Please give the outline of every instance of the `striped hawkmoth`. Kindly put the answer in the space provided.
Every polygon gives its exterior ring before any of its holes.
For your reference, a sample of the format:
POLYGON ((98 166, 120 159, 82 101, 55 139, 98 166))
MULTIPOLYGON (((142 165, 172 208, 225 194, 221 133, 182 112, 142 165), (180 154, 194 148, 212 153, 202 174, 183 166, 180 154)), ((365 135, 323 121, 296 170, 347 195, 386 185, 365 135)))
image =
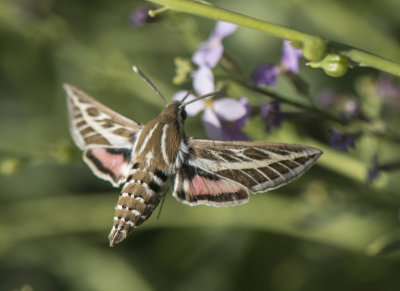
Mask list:
MULTIPOLYGON (((76 144, 83 152, 83 159, 96 176, 110 182, 116 187, 123 185, 117 204, 114 219, 114 223, 109 236, 111 246, 120 242, 135 228, 148 219, 160 201, 169 181, 171 181, 172 194, 177 200, 189 205, 205 205, 224 207, 241 204, 249 201, 249 191, 253 193, 265 192, 279 187, 298 177, 313 165, 323 152, 318 149, 302 145, 266 142, 252 142, 205 140, 186 137, 183 127, 186 117, 185 106, 192 102, 215 94, 215 92, 187 102, 177 101, 167 104, 159 116, 144 125, 118 114, 72 86, 65 83, 64 87, 67 93, 71 134, 76 144)), ((160 92, 155 87, 135 66, 135 71, 167 102, 160 92)))

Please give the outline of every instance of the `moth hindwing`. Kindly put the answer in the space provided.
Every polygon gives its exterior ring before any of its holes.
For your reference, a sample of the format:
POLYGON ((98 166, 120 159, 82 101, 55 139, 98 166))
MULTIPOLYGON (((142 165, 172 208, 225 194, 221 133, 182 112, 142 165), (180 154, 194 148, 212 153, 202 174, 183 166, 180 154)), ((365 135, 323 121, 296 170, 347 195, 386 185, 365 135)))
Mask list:
POLYGON ((172 194, 178 200, 189 205, 206 205, 223 207, 241 204, 249 200, 249 191, 255 193, 264 192, 281 186, 298 177, 313 165, 323 152, 310 146, 265 142, 248 142, 204 140, 187 138, 183 130, 185 115, 185 103, 176 101, 166 105, 161 114, 146 125, 142 125, 113 111, 72 86, 63 85, 67 93, 71 134, 77 146, 83 150, 83 159, 97 176, 110 182, 116 187, 123 185, 116 207, 113 226, 109 236, 111 246, 120 242, 135 228, 148 219, 160 201, 169 180, 171 180, 172 194))

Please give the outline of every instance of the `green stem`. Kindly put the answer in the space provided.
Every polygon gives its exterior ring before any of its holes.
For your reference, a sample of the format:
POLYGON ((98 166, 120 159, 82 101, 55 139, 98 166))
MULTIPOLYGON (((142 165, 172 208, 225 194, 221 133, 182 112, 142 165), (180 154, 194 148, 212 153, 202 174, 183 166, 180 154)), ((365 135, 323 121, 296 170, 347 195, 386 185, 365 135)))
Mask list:
POLYGON ((250 28, 265 32, 275 36, 297 42, 304 42, 311 37, 308 35, 297 31, 273 24, 237 13, 207 5, 185 0, 148 0, 151 2, 163 5, 173 10, 192 14, 216 20, 226 21, 250 28))
POLYGON ((334 44, 329 43, 329 49, 325 47, 326 43, 321 38, 277 25, 261 20, 237 13, 207 5, 185 0, 148 0, 148 1, 162 5, 172 10, 183 12, 212 19, 230 22, 241 26, 250 28, 270 34, 280 38, 289 40, 301 44, 303 49, 303 54, 305 58, 313 61, 317 61, 323 58, 327 51, 341 55, 349 59, 360 66, 366 66, 375 68, 379 70, 387 72, 400 77, 400 64, 369 53, 364 52, 353 48, 341 49, 334 44))
POLYGON ((160 8, 156 10, 149 10, 148 14, 149 14, 150 17, 155 17, 159 14, 163 13, 169 9, 167 7, 163 7, 161 8, 160 8))
POLYGON ((400 64, 394 63, 394 62, 362 51, 355 49, 351 49, 346 51, 340 51, 339 54, 347 57, 351 60, 358 63, 359 66, 363 66, 372 67, 400 77, 400 64))

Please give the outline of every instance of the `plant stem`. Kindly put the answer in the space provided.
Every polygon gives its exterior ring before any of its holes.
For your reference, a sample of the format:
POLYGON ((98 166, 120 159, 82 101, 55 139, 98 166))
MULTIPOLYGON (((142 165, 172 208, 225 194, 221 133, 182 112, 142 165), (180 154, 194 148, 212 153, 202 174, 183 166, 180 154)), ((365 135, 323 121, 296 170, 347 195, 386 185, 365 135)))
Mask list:
POLYGON ((262 31, 281 38, 291 40, 291 41, 302 42, 314 36, 308 35, 304 33, 277 25, 244 15, 215 7, 185 0, 147 0, 151 2, 163 5, 173 10, 192 14, 209 18, 234 23, 246 27, 262 31))
POLYGON ((353 61, 358 63, 359 66, 363 66, 372 67, 400 77, 400 65, 394 62, 374 55, 355 49, 351 49, 346 51, 339 51, 340 54, 347 57, 353 61))

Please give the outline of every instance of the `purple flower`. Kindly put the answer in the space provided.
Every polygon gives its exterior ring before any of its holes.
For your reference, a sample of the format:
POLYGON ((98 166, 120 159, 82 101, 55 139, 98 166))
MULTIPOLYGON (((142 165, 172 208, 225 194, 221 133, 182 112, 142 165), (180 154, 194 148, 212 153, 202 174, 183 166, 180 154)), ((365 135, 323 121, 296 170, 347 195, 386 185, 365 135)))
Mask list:
POLYGON ((248 136, 240 130, 240 129, 248 123, 251 111, 249 102, 248 102, 247 98, 242 97, 237 101, 244 105, 246 110, 246 114, 242 117, 234 121, 225 121, 221 119, 222 125, 222 138, 220 139, 227 140, 249 140, 248 136))
MULTIPOLYGON (((203 111, 202 119, 207 135, 211 138, 225 140, 233 138, 241 139, 245 139, 245 135, 240 133, 240 128, 243 127, 248 120, 248 116, 250 111, 247 99, 243 98, 241 100, 237 100, 229 98, 221 98, 214 101, 212 98, 205 98, 186 106, 186 111, 188 115, 193 116, 203 111)), ((200 67, 193 75, 193 85, 195 92, 199 95, 203 95, 214 91, 214 78, 210 69, 206 67, 200 67)), ((174 100, 181 100, 187 93, 187 91, 178 91, 173 97, 174 100)), ((189 101, 197 98, 192 94, 185 99, 189 101)))
POLYGON ((378 164, 378 160, 377 155, 374 155, 371 160, 371 166, 368 170, 367 176, 367 180, 369 183, 373 183, 378 177, 380 174, 381 170, 378 164))
MULTIPOLYGON (((207 67, 203 66, 196 71, 192 73, 193 83, 193 87, 195 91, 199 96, 207 94, 214 91, 214 77, 211 70, 207 67)), ((205 109, 206 105, 210 103, 210 98, 206 98, 208 99, 203 99, 196 102, 190 104, 185 107, 185 109, 188 115, 191 116, 197 115, 199 112, 205 109)), ((173 95, 173 100, 182 100, 183 97, 188 94, 188 90, 178 91, 178 92, 173 95)), ((196 98, 195 94, 191 94, 187 97, 186 102, 190 101, 196 98)))
POLYGON ((271 131, 273 127, 280 127, 280 126, 284 119, 284 115, 280 110, 280 102, 278 101, 275 101, 262 105, 260 114, 261 114, 262 119, 266 121, 266 131, 269 132, 271 131))
POLYGON ((209 93, 215 91, 214 78, 214 76, 210 68, 209 68, 205 66, 201 66, 196 71, 192 73, 193 83, 193 87, 197 94, 202 95, 208 94, 209 93))
POLYGON ((240 131, 240 120, 246 117, 249 113, 245 104, 241 101, 229 98, 222 98, 214 101, 209 106, 205 108, 204 113, 202 117, 206 132, 209 137, 213 139, 226 140, 236 139, 245 140, 249 139, 240 131))
POLYGON ((283 45, 281 62, 282 70, 291 72, 295 74, 298 74, 299 70, 299 60, 302 54, 301 49, 294 48, 290 43, 290 41, 286 40, 284 40, 283 45))
POLYGON ((355 148, 355 139, 353 135, 349 134, 343 134, 338 131, 334 129, 332 129, 328 132, 330 133, 329 142, 332 148, 337 149, 335 150, 344 152, 346 151, 351 147, 355 148))
MULTIPOLYGON (((248 107, 242 100, 237 100, 229 98, 221 98, 214 101, 210 98, 206 98, 198 101, 191 104, 187 105, 185 109, 188 115, 192 116, 197 114, 203 110, 202 120, 208 137, 214 139, 226 140, 232 137, 240 137, 240 128, 244 126, 248 119, 249 112, 248 107)), ((175 100, 181 100, 187 92, 185 91, 180 91, 175 94, 173 98, 175 100)), ((187 101, 192 100, 196 96, 192 95, 186 99, 187 101)), ((243 140, 244 138, 238 138, 243 140)), ((247 100, 245 98, 241 98, 247 100)))
POLYGON ((274 65, 265 63, 261 64, 256 68, 252 74, 251 80, 256 86, 260 86, 267 85, 274 88, 278 76, 283 73, 289 73, 298 74, 299 70, 299 59, 301 56, 301 50, 293 47, 288 40, 284 40, 282 48, 282 56, 281 61, 279 65, 274 65))
MULTIPOLYGON (((250 113, 250 107, 246 97, 239 100, 232 99, 227 97, 214 100, 210 97, 187 105, 185 109, 188 115, 193 116, 203 111, 202 120, 207 134, 211 139, 229 140, 233 139, 238 140, 246 140, 249 138, 240 130, 248 121, 250 113)), ((224 48, 223 49, 222 41, 225 37, 231 34, 236 30, 237 26, 233 24, 225 22, 217 22, 215 29, 207 41, 199 46, 192 58, 193 62, 198 65, 198 69, 192 73, 194 92, 199 96, 207 94, 215 90, 214 77, 211 69, 216 66, 222 56, 224 48)), ((187 91, 179 91, 173 97, 174 100, 181 100, 187 93, 187 91)), ((196 96, 192 94, 187 97, 187 101, 193 100, 196 96)))
POLYGON ((214 68, 222 56, 224 48, 223 49, 222 40, 231 34, 236 30, 237 26, 234 24, 226 22, 217 22, 216 26, 213 32, 209 38, 205 43, 200 44, 197 50, 192 57, 192 61, 199 66, 206 66, 210 68, 214 68))
POLYGON ((257 86, 261 86, 266 85, 273 87, 277 84, 276 83, 277 78, 280 73, 280 68, 277 66, 264 63, 258 66, 254 71, 251 78, 253 83, 257 86))
POLYGON ((149 8, 143 7, 139 7, 133 11, 130 16, 130 21, 133 26, 138 27, 142 26, 151 19, 148 13, 149 12, 149 8))

